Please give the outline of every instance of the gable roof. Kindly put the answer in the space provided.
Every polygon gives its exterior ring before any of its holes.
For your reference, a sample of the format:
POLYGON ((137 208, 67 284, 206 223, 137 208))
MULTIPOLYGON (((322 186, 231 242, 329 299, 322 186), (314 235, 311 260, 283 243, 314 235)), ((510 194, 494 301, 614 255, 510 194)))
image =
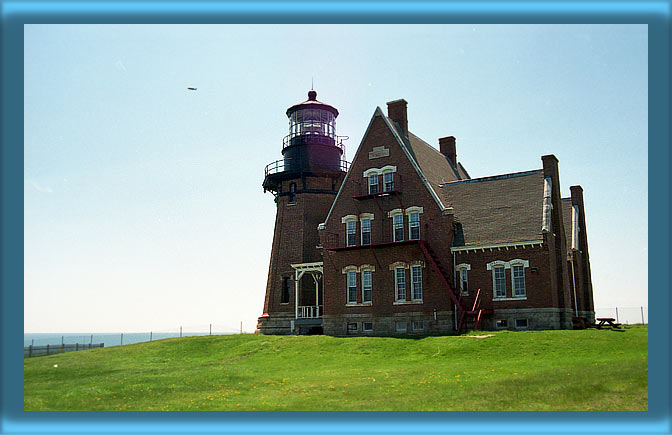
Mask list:
POLYGON ((446 183, 441 185, 441 196, 445 204, 453 207, 456 230, 453 246, 478 246, 505 243, 542 240, 542 212, 544 181, 543 169, 446 183))

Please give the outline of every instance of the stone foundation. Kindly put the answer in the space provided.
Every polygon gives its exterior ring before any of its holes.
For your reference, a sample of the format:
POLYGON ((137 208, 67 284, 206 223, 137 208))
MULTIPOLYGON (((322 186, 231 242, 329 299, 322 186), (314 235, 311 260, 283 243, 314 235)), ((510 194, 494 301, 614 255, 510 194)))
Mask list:
POLYGON ((486 319, 484 323, 484 329, 499 330, 505 329, 514 330, 542 330, 573 329, 572 323, 573 311, 570 309, 548 308, 530 308, 526 309, 504 309, 494 310, 494 314, 486 319), (527 325, 523 326, 526 321, 527 325))
POLYGON ((323 321, 324 334, 335 336, 383 336, 406 335, 437 335, 455 333, 455 321, 452 311, 436 312, 436 316, 422 312, 399 313, 389 316, 373 316, 369 314, 354 314, 342 316, 324 316, 323 321), (397 323, 406 325, 406 332, 397 330, 397 323), (364 329, 366 323, 371 323, 371 331, 364 329), (416 328, 421 320, 423 329, 413 328, 414 321, 416 328))
POLYGON ((290 314, 276 314, 272 316, 262 316, 258 318, 257 328, 255 332, 270 335, 287 335, 292 334, 292 326, 294 319, 294 315, 290 314))

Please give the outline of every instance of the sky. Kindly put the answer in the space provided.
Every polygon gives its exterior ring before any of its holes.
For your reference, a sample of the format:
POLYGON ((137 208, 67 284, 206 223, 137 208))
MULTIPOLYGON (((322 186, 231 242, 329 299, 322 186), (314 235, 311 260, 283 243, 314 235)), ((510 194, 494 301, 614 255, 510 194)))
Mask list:
POLYGON ((562 197, 568 197, 571 184, 584 187, 588 238, 596 309, 648 306, 648 95, 647 25, 25 25, 24 50, 24 332, 126 332, 190 330, 231 332, 240 329, 252 333, 262 312, 275 218, 274 198, 261 188, 266 164, 281 158, 282 140, 288 133, 287 107, 305 100, 313 82, 319 100, 338 108, 337 134, 347 136, 346 157, 351 161, 377 105, 386 110, 386 102, 402 98, 408 101, 409 130, 437 148, 439 137, 456 136, 458 158, 473 178, 542 168, 540 156, 551 153, 558 156, 562 197))

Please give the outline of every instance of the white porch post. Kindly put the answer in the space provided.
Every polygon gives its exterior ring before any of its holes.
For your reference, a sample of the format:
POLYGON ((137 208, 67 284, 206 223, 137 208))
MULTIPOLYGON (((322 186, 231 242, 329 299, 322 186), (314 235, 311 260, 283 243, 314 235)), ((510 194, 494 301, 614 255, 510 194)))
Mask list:
POLYGON ((316 299, 316 317, 318 317, 320 316, 319 309, 319 285, 316 273, 313 273, 312 275, 315 283, 316 299))
POLYGON ((295 271, 295 318, 298 319, 299 317, 299 282, 305 271, 301 271, 300 273, 298 269, 296 270, 295 271))

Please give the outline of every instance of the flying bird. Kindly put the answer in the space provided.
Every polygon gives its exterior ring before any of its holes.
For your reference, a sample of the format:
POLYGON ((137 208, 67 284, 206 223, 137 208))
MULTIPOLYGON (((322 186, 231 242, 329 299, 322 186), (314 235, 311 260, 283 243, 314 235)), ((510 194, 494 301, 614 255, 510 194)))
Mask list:
POLYGON ((188 87, 188 90, 196 91, 198 89, 195 87, 190 87, 192 86, 188 87))

